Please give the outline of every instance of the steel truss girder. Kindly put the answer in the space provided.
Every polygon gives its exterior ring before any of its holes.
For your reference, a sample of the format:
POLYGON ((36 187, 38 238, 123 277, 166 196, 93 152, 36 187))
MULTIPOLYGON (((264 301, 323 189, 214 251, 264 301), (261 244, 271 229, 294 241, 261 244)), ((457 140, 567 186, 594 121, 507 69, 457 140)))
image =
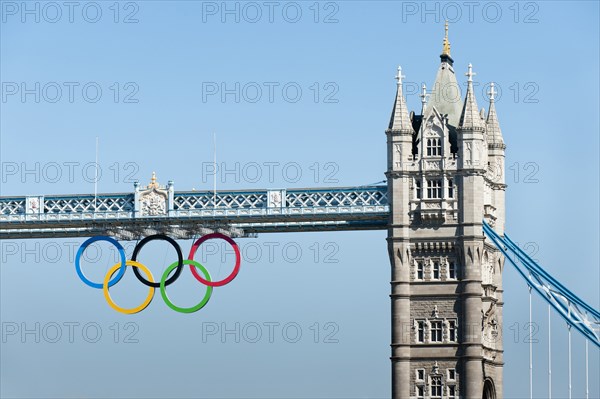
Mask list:
POLYGON ((206 229, 213 231, 220 228, 225 230, 242 229, 247 234, 276 232, 346 230, 386 229, 388 216, 387 189, 384 185, 329 189, 306 189, 282 190, 285 196, 279 206, 268 206, 268 190, 258 191, 226 191, 214 193, 210 192, 175 192, 172 208, 166 214, 151 217, 136 215, 133 194, 110 194, 97 196, 95 201, 93 195, 51 196, 44 197, 38 213, 26 212, 27 197, 0 197, 0 239, 75 237, 109 234, 128 239, 134 239, 151 231, 156 231, 177 237, 188 238, 206 229))

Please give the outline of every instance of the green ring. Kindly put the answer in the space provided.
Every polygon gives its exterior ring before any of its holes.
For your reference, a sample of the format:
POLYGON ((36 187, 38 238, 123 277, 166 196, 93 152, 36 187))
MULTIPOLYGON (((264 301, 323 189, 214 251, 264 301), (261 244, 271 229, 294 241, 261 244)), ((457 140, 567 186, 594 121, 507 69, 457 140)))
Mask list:
MULTIPOLYGON (((203 308, 208 302, 210 298, 212 293, 213 287, 207 286, 206 294, 205 295, 201 302, 194 306, 189 308, 185 308, 179 307, 173 304, 169 299, 166 292, 165 283, 167 278, 172 270, 174 269, 179 265, 179 261, 176 261, 167 268, 164 273, 161 279, 160 284, 160 292, 163 299, 166 304, 173 310, 183 313, 193 313, 203 308)), ((210 275, 206 268, 199 263, 193 260, 184 260, 182 264, 192 265, 199 269, 205 276, 206 280, 211 281, 210 275)))

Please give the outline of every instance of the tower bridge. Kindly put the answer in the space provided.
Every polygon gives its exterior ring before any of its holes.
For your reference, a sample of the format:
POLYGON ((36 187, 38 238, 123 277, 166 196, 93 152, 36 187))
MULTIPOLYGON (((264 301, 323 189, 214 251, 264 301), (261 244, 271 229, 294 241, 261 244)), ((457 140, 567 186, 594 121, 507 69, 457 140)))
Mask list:
POLYGON ((159 232, 179 238, 192 238, 209 229, 222 229, 235 236, 255 233, 342 230, 386 229, 389 210, 386 186, 268 190, 247 190, 207 192, 175 192, 173 181, 162 187, 153 175, 151 183, 143 188, 136 184, 133 193, 90 195, 0 197, 0 239, 67 237, 79 237, 99 235, 112 235, 124 239, 137 239, 151 232, 159 232))
MULTIPOLYGON (((219 230, 237 238, 258 233, 357 230, 386 230, 391 268, 391 333, 392 398, 503 398, 504 353, 502 335, 504 292, 502 276, 507 260, 527 282, 530 294, 537 293, 562 317, 569 329, 574 328, 594 347, 600 347, 600 313, 562 285, 512 242, 505 233, 505 144, 495 105, 495 91, 491 84, 487 110, 479 110, 473 87, 474 69, 468 65, 466 94, 462 96, 450 51, 447 26, 439 68, 430 94, 424 86, 420 113, 409 112, 403 93, 402 70, 398 68, 396 90, 391 117, 385 133, 387 138, 387 184, 355 187, 213 191, 175 191, 173 181, 161 186, 154 176, 147 186, 136 184, 130 193, 0 197, 0 239, 113 236, 123 239, 136 239, 153 234, 164 234, 174 238, 189 238, 219 230), (459 95, 445 96, 449 89, 459 95)), ((530 367, 530 388, 533 383, 530 367)))

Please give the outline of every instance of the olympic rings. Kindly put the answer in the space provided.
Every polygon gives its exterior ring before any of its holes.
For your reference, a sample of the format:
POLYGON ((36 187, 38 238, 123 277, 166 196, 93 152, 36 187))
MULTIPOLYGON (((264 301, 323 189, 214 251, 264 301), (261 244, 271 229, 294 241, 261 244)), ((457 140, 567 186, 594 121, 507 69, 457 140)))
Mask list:
MULTIPOLYGON (((168 242, 175 247, 177 254, 178 258, 178 262, 177 269, 173 275, 166 281, 165 285, 169 285, 173 283, 179 276, 183 268, 183 257, 181 249, 179 245, 171 238, 165 235, 159 234, 155 234, 145 238, 137 244, 133 251, 132 260, 136 261, 139 252, 144 245, 151 241, 156 240, 164 240, 168 242)), ((143 284, 156 288, 160 287, 160 283, 155 283, 147 281, 140 273, 137 268, 134 268, 134 272, 136 276, 143 284)))
POLYGON ((87 239, 80 247, 75 258, 76 272, 83 282, 90 287, 102 289, 105 298, 110 307, 121 313, 130 314, 135 314, 145 309, 153 299, 156 288, 160 288, 161 296, 168 307, 175 311, 183 313, 193 313, 203 308, 210 300, 214 287, 226 285, 234 279, 239 272, 241 261, 240 251, 236 242, 229 237, 219 233, 213 233, 202 237, 195 242, 190 249, 189 259, 184 260, 180 246, 174 239, 162 234, 158 234, 146 237, 138 243, 134 249, 131 260, 126 260, 125 251, 122 245, 112 238, 107 236, 98 236, 87 239), (225 279, 213 282, 207 269, 193 258, 200 245, 211 238, 219 238, 225 240, 233 247, 236 257, 236 261, 233 271, 225 279), (86 278, 81 269, 80 260, 86 248, 94 242, 102 240, 108 241, 118 249, 121 261, 110 268, 105 277, 103 283, 95 283, 86 278), (153 240, 161 240, 168 241, 176 250, 179 259, 171 264, 164 272, 159 282, 155 282, 152 273, 147 267, 136 260, 140 250, 144 245, 153 240), (183 265, 189 265, 194 278, 206 286, 206 291, 204 296, 198 304, 188 308, 179 307, 172 303, 166 292, 166 287, 178 279, 183 269, 183 265), (116 304, 110 296, 109 288, 121 280, 126 270, 127 265, 133 267, 134 273, 140 282, 149 287, 148 294, 141 305, 133 308, 123 308, 116 304), (204 277, 201 277, 196 269, 200 270, 204 277), (168 275, 176 269, 171 277, 168 275), (146 274, 146 279, 141 273, 146 274))
MULTIPOLYGON (((178 265, 177 261, 168 267, 165 271, 161 279, 160 284, 160 292, 163 299, 166 304, 172 309, 179 312, 184 313, 193 313, 203 308, 208 302, 212 294, 213 287, 207 286, 205 295, 201 301, 196 305, 192 307, 188 308, 182 308, 175 305, 170 301, 166 292, 166 287, 165 281, 170 272, 178 265)), ((188 264, 195 267, 200 269, 205 276, 208 281, 210 281, 210 275, 206 268, 199 263, 193 260, 185 260, 183 264, 188 264)))
POLYGON ((233 247, 236 258, 236 262, 233 270, 230 275, 223 280, 212 282, 201 277, 197 272, 194 267, 190 265, 192 273, 197 280, 203 284, 213 287, 217 287, 225 285, 232 281, 237 275, 239 271, 241 262, 241 254, 238 246, 233 239, 220 233, 212 233, 199 238, 193 245, 188 256, 188 260, 193 260, 195 254, 200 245, 209 239, 214 238, 220 238, 228 242, 233 247))
POLYGON ((107 241, 113 244, 117 249, 121 259, 119 272, 114 279, 108 282, 108 286, 110 287, 117 283, 124 275, 126 268, 126 260, 125 251, 119 242, 112 238, 107 236, 96 236, 88 239, 80 246, 75 258, 75 265, 77 274, 84 283, 93 288, 102 289, 104 284, 100 283, 95 283, 86 278, 81 269, 80 260, 85 249, 91 244, 97 241, 107 241))
MULTIPOLYGON (((129 314, 134 314, 140 312, 148 306, 152 300, 154 295, 155 288, 150 286, 148 295, 142 304, 137 307, 129 309, 123 308, 115 304, 110 295, 108 287, 108 283, 110 278, 116 271, 120 267, 118 263, 109 270, 105 277, 103 287, 103 292, 106 300, 111 307, 115 310, 122 313, 129 314)), ((131 266, 142 269, 151 281, 153 281, 153 277, 150 270, 145 266, 135 261, 129 261, 125 262, 127 266, 131 266)))

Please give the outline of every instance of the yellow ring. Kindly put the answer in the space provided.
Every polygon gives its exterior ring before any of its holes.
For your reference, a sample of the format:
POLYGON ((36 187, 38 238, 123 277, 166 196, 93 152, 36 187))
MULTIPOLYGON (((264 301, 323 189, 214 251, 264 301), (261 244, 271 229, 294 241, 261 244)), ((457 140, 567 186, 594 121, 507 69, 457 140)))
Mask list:
MULTIPOLYGON (((117 272, 121 266, 120 262, 112 267, 107 273, 104 279, 103 286, 103 290, 104 296, 109 305, 116 311, 126 314, 135 314, 145 309, 149 305, 153 298, 155 289, 154 287, 150 287, 148 295, 144 301, 140 306, 130 309, 122 308, 115 304, 110 295, 109 291, 108 284, 113 274, 117 272)), ((140 263, 135 261, 127 260, 125 265, 130 266, 137 267, 142 270, 150 282, 154 282, 151 271, 147 267, 140 263)))

